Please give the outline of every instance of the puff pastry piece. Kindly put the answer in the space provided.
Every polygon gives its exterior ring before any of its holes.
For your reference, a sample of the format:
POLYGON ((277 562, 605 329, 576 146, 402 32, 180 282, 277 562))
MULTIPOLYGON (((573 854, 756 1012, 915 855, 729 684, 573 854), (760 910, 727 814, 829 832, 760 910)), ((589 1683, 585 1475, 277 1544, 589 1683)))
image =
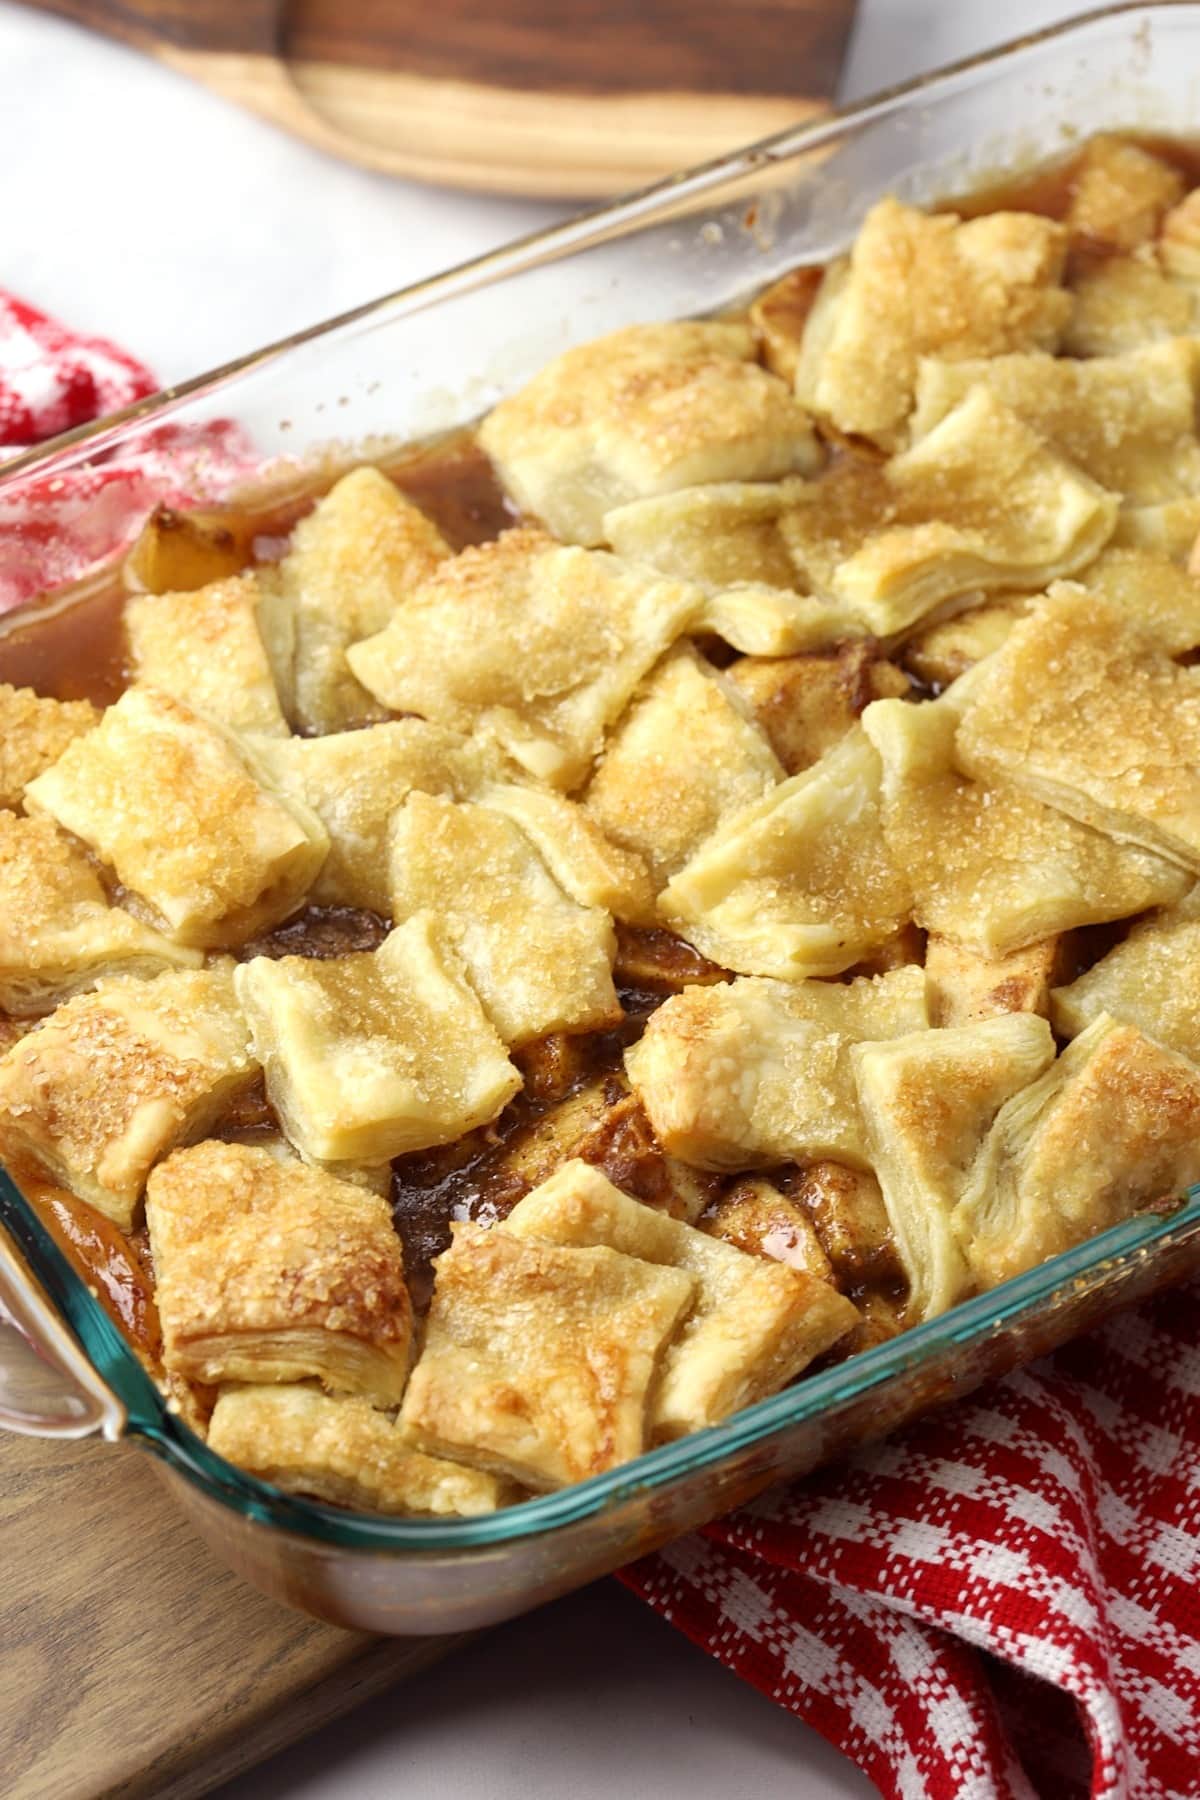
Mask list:
POLYGON ((509 818, 531 842, 560 888, 581 906, 606 910, 622 921, 637 925, 653 925, 656 919, 654 884, 644 859, 607 835, 588 810, 554 791, 519 783, 486 784, 477 791, 480 804, 509 818))
POLYGON ((416 915, 392 931, 377 950, 320 962, 296 957, 254 959, 236 969, 235 982, 266 1077, 268 1095, 288 1137, 304 1156, 318 1162, 381 1163, 401 1153, 445 1143, 492 1119, 520 1087, 520 1078, 458 965, 442 943, 431 916, 416 915))
POLYGON ((480 747, 455 732, 415 717, 317 737, 254 742, 255 760, 278 792, 296 797, 318 817, 329 838, 329 852, 308 894, 315 904, 355 906, 386 916, 390 905, 387 840, 390 818, 411 791, 458 795, 470 793, 483 779, 488 762, 480 747))
POLYGON ((211 1128, 236 1096, 254 1082, 258 1071, 244 1018, 236 1004, 229 967, 219 966, 198 971, 168 972, 150 981, 109 978, 92 993, 72 998, 0 1058, 0 1143, 8 1157, 31 1157, 56 1180, 127 1230, 131 1226, 151 1166, 174 1146, 211 1128))
POLYGON ((655 668, 610 738, 583 799, 587 812, 613 841, 645 860, 656 891, 664 887, 725 817, 766 794, 782 780, 784 772, 763 732, 748 716, 728 684, 688 646, 680 646, 655 668))
POLYGON ((824 1281, 784 1264, 753 1257, 628 1196, 587 1163, 572 1160, 516 1205, 499 1229, 518 1236, 573 1246, 603 1246, 652 1264, 684 1270, 695 1282, 694 1299, 679 1334, 666 1350, 650 1407, 649 1430, 653 1439, 672 1439, 713 1424, 782 1388, 858 1323, 858 1309, 824 1281))
POLYGON ((1156 248, 1158 260, 1168 275, 1184 284, 1200 284, 1200 189, 1193 189, 1168 211, 1161 222, 1156 248))
MULTIPOLYGON (((1176 864, 1148 851, 1119 843, 1003 780, 985 784, 957 772, 955 734, 971 699, 953 687, 935 703, 916 705, 894 699, 877 702, 863 714, 863 729, 879 752, 883 767, 883 834, 894 862, 905 871, 913 895, 913 916, 924 929, 975 947, 987 957, 1001 957, 1074 927, 1122 918, 1178 897, 1188 878, 1176 864)), ((967 679, 977 687, 990 665, 981 662, 967 679)))
POLYGON ((783 782, 726 819, 668 884, 658 900, 662 919, 712 961, 730 970, 791 980, 842 972, 888 940, 908 919, 911 902, 907 878, 891 857, 882 834, 879 756, 861 729, 857 727, 810 769, 783 782))
POLYGON ((1120 501, 1066 461, 983 385, 978 383, 918 442, 886 463, 847 456, 816 482, 788 480, 770 488, 730 487, 687 492, 656 503, 656 517, 611 519, 614 540, 631 553, 645 536, 643 555, 657 567, 700 580, 715 555, 729 582, 750 584, 747 591, 779 592, 784 584, 800 590, 798 624, 790 649, 814 648, 853 634, 892 638, 936 609, 974 594, 1036 589, 1091 562, 1114 533, 1120 501), (708 546, 714 533, 721 533, 719 553, 708 546), (1007 495, 1005 508, 995 506, 997 491, 1007 495))
POLYGON ((272 792, 248 745, 163 692, 135 685, 127 690, 91 734, 69 746, 59 761, 26 787, 26 809, 48 814, 91 847, 146 909, 151 919, 180 943, 208 947, 234 945, 297 909, 327 854, 329 840, 317 816, 297 798, 272 792))
POLYGON ((232 729, 284 737, 289 733, 266 644, 269 636, 278 650, 290 647, 293 620, 272 580, 247 573, 187 591, 133 596, 125 603, 124 618, 135 677, 232 729))
POLYGON ((741 979, 729 985, 686 989, 653 1013, 640 1041, 626 1053, 626 1070, 664 1149, 684 1161, 713 1169, 746 1169, 828 1158, 867 1168, 869 1161, 848 1052, 853 1041, 890 1038, 927 1027, 924 971, 909 966, 883 975, 840 984, 812 981, 794 985, 761 979, 741 979))
POLYGON ((692 1303, 697 1283, 681 1269, 659 1267, 604 1247, 569 1248, 460 1222, 452 1227, 452 1246, 435 1261, 436 1279, 422 1354, 413 1371, 399 1416, 410 1442, 429 1453, 462 1457, 535 1489, 550 1489, 606 1471, 639 1455, 646 1446, 649 1399, 666 1345, 692 1303))
POLYGON ((912 1324, 944 1311, 969 1291, 970 1275, 953 1226, 953 1215, 970 1171, 1002 1104, 1039 1077, 1054 1060, 1055 1045, 1048 1021, 1028 1013, 1013 1013, 954 1028, 929 1030, 883 1042, 853 1045, 850 1054, 874 1168, 881 1186, 897 1248, 908 1279, 907 1319, 912 1324))
POLYGON ((327 1503, 373 1513, 471 1517, 491 1513, 511 1497, 507 1485, 490 1474, 412 1450, 395 1423, 362 1399, 328 1397, 309 1385, 232 1387, 219 1394, 207 1435, 210 1448, 253 1475, 289 1493, 314 1497, 327 1503))
POLYGON ((682 322, 632 326, 571 349, 545 366, 526 387, 494 408, 481 425, 478 437, 522 511, 538 518, 562 541, 592 546, 603 542, 603 513, 624 501, 712 481, 772 479, 794 470, 811 471, 821 459, 810 421, 785 384, 757 365, 755 335, 749 324, 730 321, 682 322))
POLYGON ((951 213, 927 214, 887 197, 870 210, 860 229, 849 258, 830 266, 807 320, 796 375, 796 394, 821 418, 842 433, 864 436, 893 448, 910 410, 920 357, 935 354, 948 358, 989 357, 1026 349, 1053 351, 1071 310, 1071 299, 1061 288, 1067 237, 1061 226, 1024 212, 997 212, 964 222, 951 213))
POLYGON ((1066 222, 1073 242, 1089 250, 1106 253, 1131 251, 1153 239, 1164 214, 1180 199, 1185 185, 1181 173, 1165 160, 1136 145, 1109 134, 1097 134, 1087 143, 1072 173, 1071 200, 1066 222))
POLYGON ((605 515, 605 538, 621 556, 643 563, 669 576, 695 584, 707 597, 694 629, 712 632, 754 656, 787 655, 820 647, 863 630, 862 622, 844 603, 795 590, 803 582, 777 524, 798 484, 789 480, 775 484, 723 483, 629 503, 605 515))
POLYGON ((398 1404, 407 1378, 412 1340, 412 1308, 404 1278, 403 1251, 387 1199, 295 1161, 282 1162, 265 1149, 212 1140, 176 1152, 152 1171, 146 1188, 146 1213, 154 1261, 165 1367, 190 1381, 272 1383, 318 1378, 330 1392, 361 1395, 384 1407, 398 1404))
MULTIPOLYGON (((1013 626, 1041 596, 1018 595, 1010 599, 992 601, 925 625, 906 638, 903 650, 903 665, 923 682, 941 688, 947 687, 1005 642, 1013 626)), ((1111 552, 1104 551, 1097 563, 1111 552)))
POLYGON ((977 1284, 988 1288, 1125 1219, 1153 1201, 1177 1193, 1200 1179, 1200 1072, 1189 1061, 1151 1042, 1136 1029, 1100 1014, 1040 1078, 1008 1101, 999 1113, 955 1213, 956 1228, 977 1284))
POLYGON ((1200 323, 1200 293, 1168 275, 1155 258, 1139 256, 1113 256, 1084 271, 1073 283, 1073 311, 1061 347, 1066 355, 1088 357, 1118 357, 1152 342, 1193 334, 1200 323))
POLYGON ((1077 1037, 1103 1012, 1135 1027, 1164 1046, 1200 1064, 1200 897, 1194 887, 1177 906, 1158 912, 1133 927, 1127 938, 1071 983, 1054 989, 1051 1014, 1056 1030, 1064 1037, 1077 1037))
POLYGON ((413 711, 466 734, 478 728, 496 739, 524 768, 558 788, 569 789, 582 781, 610 723, 620 714, 641 678, 676 638, 690 629, 704 602, 698 590, 605 554, 561 547, 541 532, 525 527, 457 555, 414 593, 391 628, 352 647, 348 658, 357 677, 394 711, 413 711))
POLYGON ((0 683, 0 808, 21 809, 25 785, 53 764, 75 739, 91 731, 100 720, 100 712, 88 700, 62 701, 41 697, 32 690, 0 683))
POLYGON ((985 385, 977 384, 915 445, 882 465, 842 463, 824 482, 792 484, 796 503, 781 513, 779 529, 807 586, 848 606, 878 637, 900 633, 934 609, 970 593, 1036 589, 1091 562, 1114 532, 1119 502, 1057 454, 985 385), (1005 506, 997 508, 996 493, 1005 495, 1005 506))
POLYGON ((0 812, 0 1009, 12 1014, 31 1015, 49 1011, 59 1001, 111 974, 150 975, 171 967, 200 967, 203 954, 181 947, 121 909, 110 905, 90 862, 51 820, 0 812))
POLYGON ((1195 775, 1200 762, 1200 671, 1173 663, 1149 637, 1132 629, 1118 611, 1079 587, 1064 584, 1014 629, 1004 646, 969 677, 974 684, 956 739, 956 756, 963 769, 983 780, 1010 780, 1028 793, 1125 844, 1139 845, 1190 869, 1200 868, 1200 796, 1195 775))
POLYGON ((292 678, 292 721, 298 727, 323 734, 383 718, 386 712, 360 684, 348 666, 345 649, 351 644, 383 629, 403 601, 452 553, 435 525, 378 470, 365 465, 342 477, 293 532, 289 552, 278 568, 281 591, 295 614, 295 645, 292 678))
POLYGON ((1075 579, 1082 586, 1118 611, 1130 626, 1151 637, 1169 657, 1180 656, 1200 645, 1200 578, 1165 555, 1148 548, 1110 547, 1075 579))
POLYGON ((928 360, 921 365, 912 424, 914 439, 920 442, 981 387, 1096 483, 1136 505, 1155 505, 1194 494, 1200 485, 1200 443, 1196 431, 1197 380, 1200 369, 1200 342, 1181 336, 1122 355, 1081 360, 1033 354, 951 363, 928 360))
POLYGON ((597 907, 582 907, 560 889, 526 834, 509 817, 488 808, 415 793, 395 815, 391 830, 391 916, 398 921, 423 911, 433 913, 501 1037, 513 1047, 561 1030, 584 1031, 611 1025, 622 1016, 611 974, 616 945, 610 916, 597 907))
POLYGON ((1141 506, 1127 505, 1121 509, 1111 541, 1112 546, 1149 550, 1176 561, 1186 561, 1200 532, 1200 497, 1189 496, 1159 504, 1141 506))

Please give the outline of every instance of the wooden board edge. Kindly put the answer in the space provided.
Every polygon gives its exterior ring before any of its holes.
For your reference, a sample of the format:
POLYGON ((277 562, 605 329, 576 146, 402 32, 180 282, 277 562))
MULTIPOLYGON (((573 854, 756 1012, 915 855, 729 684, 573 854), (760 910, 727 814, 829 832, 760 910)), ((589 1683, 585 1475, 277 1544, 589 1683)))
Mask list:
POLYGON ((635 188, 773 133, 799 126, 829 111, 829 102, 816 98, 655 92, 591 96, 520 91, 321 63, 286 65, 270 56, 201 52, 156 45, 158 60, 322 149, 380 171, 435 184, 535 198, 596 198, 635 188))

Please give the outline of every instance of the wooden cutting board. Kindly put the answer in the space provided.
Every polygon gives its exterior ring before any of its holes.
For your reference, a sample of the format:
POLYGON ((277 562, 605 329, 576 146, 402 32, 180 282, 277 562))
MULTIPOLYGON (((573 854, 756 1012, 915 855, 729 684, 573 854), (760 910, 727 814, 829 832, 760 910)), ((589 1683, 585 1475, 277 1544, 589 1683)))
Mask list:
POLYGON ((27 0, 129 43, 324 149, 386 172, 454 186, 566 198, 616 194, 800 122, 827 106, 836 88, 855 0, 227 0, 27 0))
POLYGON ((0 1793, 13 1800, 191 1800, 466 1641, 379 1639, 339 1630, 280 1607, 221 1566, 187 1526, 143 1453, 90 1440, 50 1443, 0 1436, 0 1793))

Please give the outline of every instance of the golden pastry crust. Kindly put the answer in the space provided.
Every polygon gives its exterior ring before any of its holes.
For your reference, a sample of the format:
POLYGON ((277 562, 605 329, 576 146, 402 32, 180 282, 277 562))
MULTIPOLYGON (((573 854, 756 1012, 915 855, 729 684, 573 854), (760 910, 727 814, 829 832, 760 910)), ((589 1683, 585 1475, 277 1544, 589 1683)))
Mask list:
POLYGON ((1160 157, 1118 137, 1100 134, 1089 140, 1073 173, 1072 195, 1066 223, 1073 242, 1090 251, 1131 252, 1154 238, 1164 214, 1180 200, 1185 185, 1181 173, 1160 157))
MULTIPOLYGON (((906 637, 902 654, 904 667, 921 681, 939 689, 947 687, 985 657, 1002 646, 1016 621, 1023 617, 1040 596, 1017 595, 1010 599, 993 601, 952 614, 949 618, 938 618, 906 637)), ((1087 571, 1087 576, 1109 552, 1105 551, 1087 571)))
POLYGON ((1112 547, 1148 550, 1178 562, 1186 562, 1200 530, 1200 497, 1190 496, 1153 505, 1137 506, 1127 505, 1121 509, 1111 541, 1112 547))
POLYGON ((732 321, 684 322, 629 327, 569 350, 545 366, 527 386, 495 407, 480 426, 479 439, 522 511, 541 520, 561 541, 592 546, 603 542, 603 513, 625 501, 717 480, 762 480, 817 466, 819 452, 809 419, 785 385, 755 363, 755 336, 749 325, 732 321))
POLYGON ((73 741, 91 731, 100 720, 99 710, 86 700, 62 702, 37 695, 33 690, 0 683, 0 808, 21 809, 25 785, 55 763, 73 741))
POLYGON ((727 816, 769 792, 782 780, 784 772, 762 731, 748 718, 727 683, 689 647, 679 647, 654 669, 613 732, 583 798, 587 812, 613 841, 640 857, 649 869, 656 892, 661 890, 727 816))
POLYGON ((936 1027, 963 1026, 1007 1014, 1028 1013, 1051 1017, 1051 988, 1061 976, 1069 940, 1065 935, 1052 936, 998 957, 990 957, 953 939, 930 933, 926 945, 925 970, 931 1022, 936 1027))
POLYGON ((1177 906, 1155 913, 1133 927, 1127 938, 1071 983, 1053 989, 1051 1015, 1056 1030, 1064 1037, 1074 1038, 1103 1013, 1138 1028, 1144 1035, 1200 1064, 1200 908, 1194 887, 1177 906))
POLYGON ((499 1229, 516 1235, 571 1246, 604 1246, 647 1263, 684 1270, 695 1281, 695 1297, 677 1336, 666 1349, 650 1409, 650 1437, 667 1440, 716 1423, 741 1408, 778 1391, 859 1322, 856 1308, 827 1284, 795 1268, 752 1257, 626 1195, 597 1170, 573 1160, 517 1204, 499 1229))
POLYGON ((1159 261, 1168 275, 1184 284, 1200 283, 1200 188, 1191 191, 1167 212, 1161 222, 1156 248, 1159 261))
POLYGON ((607 728, 619 715, 642 677, 672 643, 691 627, 704 598, 695 589, 604 554, 560 546, 540 531, 524 528, 460 553, 414 593, 391 628, 354 646, 348 656, 355 673, 374 694, 396 711, 413 711, 457 730, 490 735, 529 772, 565 790, 583 780, 607 728))
POLYGON ((763 361, 769 369, 791 385, 795 382, 804 330, 823 277, 823 269, 817 265, 790 270, 755 298, 748 311, 748 318, 758 337, 763 361))
POLYGON ((582 906, 607 910, 617 919, 634 925, 653 925, 656 919, 655 888, 644 858, 613 840, 583 806, 553 791, 520 783, 483 784, 477 796, 481 805, 510 819, 527 837, 562 890, 582 906))
POLYGON ((806 584, 858 614, 870 631, 885 638, 906 630, 934 609, 971 593, 1035 590, 1090 563, 1113 534, 1119 501, 1063 458, 983 384, 977 384, 914 445, 884 464, 842 462, 821 482, 791 485, 792 501, 780 514, 779 530, 806 584), (996 508, 996 493, 1005 494, 1005 506, 996 508))
POLYGON ((126 1229, 132 1225, 145 1182, 154 1163, 182 1141, 205 1133, 258 1074, 245 1022, 236 1004, 229 967, 219 966, 193 972, 168 972, 149 982, 125 977, 107 980, 94 992, 71 999, 0 1058, 0 1146, 11 1159, 33 1158, 51 1176, 126 1229))
POLYGON ((971 676, 974 686, 955 740, 960 766, 982 780, 1009 780, 1028 793, 1115 838, 1120 845, 1140 845, 1189 869, 1200 868, 1200 800, 1194 774, 1200 760, 1200 671, 1173 663, 1150 638, 1133 630, 1117 610, 1081 588, 1064 584, 1014 629, 1004 646, 971 676))
POLYGON ((1065 355, 1086 357, 1117 357, 1156 341, 1192 334, 1200 320, 1200 294, 1166 272, 1155 257, 1144 255, 1110 256, 1081 273, 1073 282, 1073 311, 1061 345, 1065 355))
POLYGON ((1200 1178, 1200 1072, 1189 1061, 1151 1042, 1133 1027, 1101 1013, 1038 1080, 1017 1094, 1001 1109, 955 1214, 956 1229, 978 1285, 988 1288, 1121 1221, 1156 1200, 1179 1193, 1200 1178))
MULTIPOLYGON (((1121 918, 1178 897, 1187 878, 1178 865, 1146 850, 1117 843, 1004 780, 983 784, 957 772, 955 736, 971 697, 960 702, 953 687, 935 703, 914 706, 902 701, 882 701, 867 709, 862 726, 883 760, 883 835, 896 865, 904 869, 913 894, 913 916, 924 929, 973 947, 988 958, 1001 957, 1074 927, 1121 918)), ((968 679, 975 687, 986 678, 987 664, 980 664, 968 679)))
POLYGON ((914 438, 920 443, 981 387, 1098 485, 1136 505, 1155 505, 1194 494, 1200 483, 1200 445, 1196 430, 1197 381, 1200 370, 1200 345, 1192 338, 1179 337, 1151 344, 1123 355, 1082 360, 1033 353, 951 364, 930 359, 921 365, 912 424, 914 438))
POLYGON ((725 671, 725 679, 745 701, 788 776, 812 766, 851 730, 866 706, 875 699, 904 696, 910 689, 909 677, 894 664, 884 659, 872 640, 858 640, 825 652, 777 658, 741 657, 725 671))
POLYGON ((48 814, 91 847, 176 942, 205 947, 229 946, 297 909, 327 854, 328 839, 318 817, 298 799, 271 791, 247 744, 168 695, 136 685, 127 690, 88 737, 73 743, 55 765, 26 787, 27 810, 48 814))
POLYGON ((782 656, 819 648, 864 630, 857 613, 840 601, 794 590, 805 585, 778 527, 779 516, 800 484, 789 479, 775 484, 723 483, 632 502, 605 515, 605 537, 619 555, 695 585, 705 597, 692 628, 698 634, 715 634, 751 656, 782 656))
POLYGON ((248 572, 189 591, 134 596, 125 603, 124 619, 135 677, 232 729, 286 738, 288 730, 259 621, 260 606, 270 603, 256 573, 248 572))
POLYGON ((58 1002, 112 974, 147 976, 171 967, 201 967, 203 954, 178 945, 109 902, 93 867, 75 843, 48 818, 27 818, 0 810, 0 1009, 20 1016, 48 1012, 58 1002))
POLYGON ((538 1489, 550 1489, 611 1469, 637 1456, 646 1447, 648 1403, 665 1348, 692 1303, 697 1283, 681 1269, 658 1267, 607 1248, 568 1248, 464 1223, 453 1226, 451 1247, 436 1260, 436 1281, 422 1354, 413 1370, 400 1415, 408 1440, 431 1454, 452 1454, 538 1489))
POLYGON ((398 1425, 361 1398, 330 1398, 308 1385, 226 1388, 218 1397, 207 1434, 210 1448, 253 1475, 289 1493, 314 1497, 327 1503, 381 1514, 473 1517, 491 1513, 515 1496, 506 1483, 480 1470, 424 1455, 408 1446, 398 1425))
POLYGON ((945 1311, 970 1290, 970 1275, 951 1221, 969 1174, 1002 1104, 1039 1077, 1054 1059, 1054 1040, 1047 1020, 1027 1013, 1015 1013, 953 1028, 923 1031, 883 1042, 853 1045, 850 1055, 874 1169, 881 1186, 894 1238, 908 1281, 907 1317, 913 1323, 945 1311))
POLYGON ((383 629, 400 605, 452 552, 435 526, 375 467, 363 466, 343 476, 293 532, 290 549, 279 568, 280 587, 295 616, 295 643, 292 688, 292 723, 308 731, 333 732, 386 717, 386 712, 356 679, 347 662, 346 647, 383 629))
POLYGON ((832 264, 807 320, 796 379, 798 397, 839 432, 867 437, 893 447, 910 411, 919 358, 934 354, 949 358, 988 357, 1025 349, 1054 350, 1072 304, 1060 285, 1067 239, 1063 227, 1031 214, 999 212, 963 222, 951 213, 928 215, 888 197, 873 207, 861 226, 848 262, 832 264))
POLYGON ((1076 578, 1078 584, 1119 612, 1130 626, 1152 638, 1168 656, 1177 657, 1200 646, 1200 580, 1195 572, 1184 568, 1163 553, 1147 548, 1113 546, 1105 550, 1098 559, 1076 578))
POLYGON ((282 1161, 265 1148, 210 1140, 172 1154, 152 1171, 146 1189, 146 1205, 166 1368, 192 1381, 270 1383, 318 1378, 330 1392, 360 1394, 385 1407, 399 1404, 409 1369, 413 1323, 400 1243, 387 1199, 293 1160, 282 1161))
POLYGON ((883 1039, 927 1027, 924 973, 919 967, 907 967, 882 976, 839 984, 816 981, 794 984, 743 978, 727 986, 686 989, 654 1012, 640 1041, 625 1054, 626 1070, 663 1147, 673 1156, 705 1168, 741 1170, 828 1158, 868 1168, 869 1162, 848 1053, 853 1041, 883 1039))
POLYGON ((445 1143, 492 1119, 519 1088, 521 1079, 431 916, 417 915, 392 931, 377 951, 320 961, 291 956, 276 960, 258 957, 236 969, 235 983, 266 1078, 268 1095, 290 1141, 315 1162, 380 1163, 404 1152, 445 1143))
POLYGON ((554 1032, 602 1029, 622 1016, 611 975, 616 940, 609 914, 596 907, 582 907, 559 888, 527 835, 506 815, 485 807, 414 792, 393 818, 390 838, 391 916, 399 922, 424 912, 435 916, 500 1036, 512 1047, 554 1032))
POLYGON ((659 898, 659 910, 664 921, 711 960, 730 970, 791 980, 843 972, 890 938, 909 918, 911 899, 906 875, 890 856, 882 832, 879 757, 861 729, 857 727, 810 769, 783 782, 726 819, 672 879, 659 898))
POLYGON ((330 849, 308 895, 313 904, 362 907, 386 917, 390 907, 388 833, 391 817, 411 791, 466 796, 482 782, 489 761, 477 745, 459 734, 419 718, 408 718, 314 738, 291 737, 277 742, 255 741, 255 760, 278 792, 295 796, 317 815, 329 838, 330 849))

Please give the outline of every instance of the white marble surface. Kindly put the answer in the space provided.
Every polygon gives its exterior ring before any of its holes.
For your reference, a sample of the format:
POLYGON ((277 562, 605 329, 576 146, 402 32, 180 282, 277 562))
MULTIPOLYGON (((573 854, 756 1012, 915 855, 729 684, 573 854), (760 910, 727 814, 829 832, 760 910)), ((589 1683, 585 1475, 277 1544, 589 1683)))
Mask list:
MULTIPOLYGON (((165 380, 187 376, 255 345, 479 251, 555 216, 547 206, 443 193, 345 168, 127 51, 0 1, 0 281, 79 327, 109 333, 145 357, 165 380)), ((815 1734, 721 1669, 610 1583, 494 1633, 451 1662, 373 1703, 224 1791, 227 1800, 583 1800, 647 1794, 663 1800, 824 1800, 868 1794, 869 1785, 815 1734)), ((855 95, 1080 9, 1046 0, 864 0, 844 86, 855 95)))

